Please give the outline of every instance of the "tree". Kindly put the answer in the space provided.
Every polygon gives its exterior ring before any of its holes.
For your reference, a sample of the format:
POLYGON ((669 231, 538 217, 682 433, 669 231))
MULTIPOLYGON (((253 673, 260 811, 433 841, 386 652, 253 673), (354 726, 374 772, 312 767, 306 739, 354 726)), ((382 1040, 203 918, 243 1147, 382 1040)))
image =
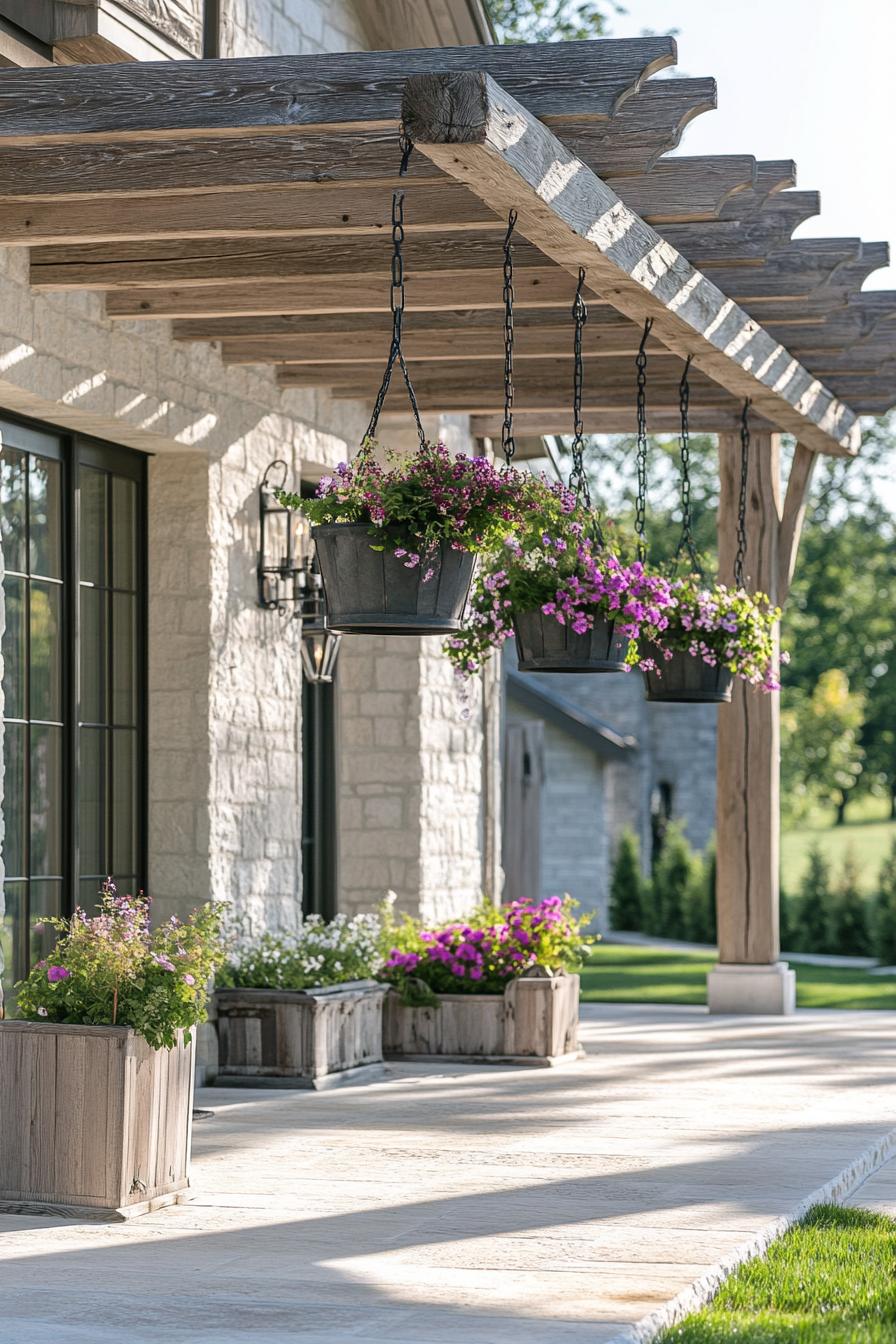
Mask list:
POLYGON ((851 691, 846 673, 841 668, 830 668, 821 673, 810 695, 792 694, 782 717, 782 797, 791 811, 798 813, 810 802, 832 803, 836 806, 838 825, 844 821, 846 806, 862 772, 865 753, 860 741, 865 716, 866 698, 863 691, 851 691))
MULTIPOLYGON (((606 35, 607 19, 603 6, 588 0, 487 0, 487 7, 499 41, 505 43, 559 42, 594 38, 606 35)), ((610 3, 609 8, 616 12, 624 12, 618 5, 610 3)))
POLYGON ((828 907, 828 949, 836 954, 863 956, 869 954, 869 936, 867 902, 860 885, 860 871, 851 847, 846 854, 838 883, 828 907))
POLYGON ((609 923, 613 930, 638 931, 642 929, 644 913, 643 894, 644 883, 641 871, 638 839, 632 831, 626 830, 621 834, 611 877, 609 909, 609 923))
POLYGON ((888 965, 896 965, 896 840, 881 868, 872 908, 872 950, 882 963, 888 965))
POLYGON ((828 912, 831 896, 829 867, 819 848, 815 845, 810 852, 808 868, 802 880, 795 905, 793 934, 794 950, 814 952, 824 951, 827 945, 828 923, 828 912))
POLYGON ((653 869, 652 886, 653 926, 650 931, 664 937, 681 939, 687 936, 686 912, 689 894, 697 878, 699 863, 678 823, 669 823, 662 851, 653 869))

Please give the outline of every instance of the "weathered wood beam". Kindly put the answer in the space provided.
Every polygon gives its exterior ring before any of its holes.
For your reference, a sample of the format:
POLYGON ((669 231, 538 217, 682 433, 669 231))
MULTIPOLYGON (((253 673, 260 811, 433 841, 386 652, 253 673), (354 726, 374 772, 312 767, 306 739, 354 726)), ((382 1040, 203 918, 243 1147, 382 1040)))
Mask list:
MULTIPOLYGON (((126 289, 136 286, 156 287, 217 285, 234 281, 294 280, 329 277, 338 285, 346 273, 380 275, 386 292, 390 250, 385 240, 316 237, 238 240, 182 240, 51 246, 31 249, 31 284, 38 289, 126 289)), ((863 251, 860 240, 798 240, 750 266, 737 267, 711 261, 713 280, 735 299, 798 297, 837 282, 838 274, 858 261, 863 251)), ((404 248, 407 275, 412 278, 424 272, 480 269, 497 272, 501 259, 500 240, 492 231, 428 233, 408 237, 404 248)), ((521 238, 514 250, 516 272, 544 265, 545 257, 536 247, 521 238)))
MULTIPOLYGON (((330 278, 285 282, 245 282, 201 287, 137 288, 109 292, 106 299, 106 312, 112 318, 220 318, 241 315, 261 316, 266 315, 382 312, 388 308, 388 294, 380 275, 348 273, 337 286, 330 278)), ((493 276, 487 271, 468 270, 417 275, 407 291, 407 312, 448 311, 461 307, 472 309, 500 309, 502 305, 500 273, 493 276)), ((568 275, 551 263, 541 268, 528 268, 514 277, 517 308, 535 307, 554 308, 566 306, 570 288, 568 275)))
POLYGON ((191 136, 290 134, 298 127, 357 126, 396 128, 400 119, 403 84, 409 74, 486 70, 524 101, 536 116, 610 118, 652 73, 676 63, 676 44, 671 36, 569 43, 446 48, 382 52, 348 52, 191 62, 144 62, 104 67, 101 79, 95 70, 76 67, 4 72, 0 88, 0 138, 6 146, 33 145, 47 138, 69 143, 91 138, 146 139, 191 136))
POLYGON ((554 122, 553 128, 558 136, 583 161, 602 165, 602 175, 631 176, 649 171, 661 155, 677 147, 686 126, 699 115, 717 107, 717 82, 711 78, 693 79, 659 79, 646 82, 637 94, 626 101, 609 122, 599 122, 592 118, 584 119, 570 118, 554 122))
POLYGON ((678 157, 658 162, 651 171, 640 176, 608 178, 613 190, 631 209, 659 225, 672 221, 696 221, 717 218, 728 201, 741 191, 749 189, 755 179, 756 161, 751 155, 732 155, 726 156, 678 157))
MULTIPOLYGON (((391 194, 382 187, 321 184, 312 191, 293 191, 289 185, 247 190, 198 192, 173 196, 158 194, 117 198, 113 203, 103 197, 58 201, 0 202, 0 245, 33 245, 112 243, 177 239, 381 236, 390 229, 391 194)), ((476 196, 448 178, 416 183, 406 224, 406 233, 506 229, 506 220, 500 219, 476 196)))
POLYGON ((797 442, 790 470, 780 518, 778 543, 777 601, 782 607, 787 600, 796 564, 798 549, 808 501, 808 493, 818 456, 797 442))
MULTIPOLYGON (((127 289, 137 286, 157 287, 218 285, 234 281, 308 280, 327 278, 337 288, 346 274, 376 274, 383 283, 382 293, 387 299, 391 244, 385 239, 331 239, 319 238, 231 241, 204 240, 46 247, 31 249, 31 284, 38 289, 86 288, 127 289)), ((408 278, 431 272, 484 270, 500 280, 501 240, 493 233, 444 233, 409 236, 403 251, 408 278)), ((547 259, 531 244, 521 239, 514 253, 520 269, 545 267, 547 259)))
POLYGON ((751 187, 739 192, 728 202, 723 205, 720 214, 725 219, 745 219, 755 217, 779 193, 794 186, 796 182, 796 163, 791 160, 769 161, 761 160, 757 162, 754 181, 751 187))
POLYGON ((586 267, 588 288, 637 321, 652 315, 658 338, 679 354, 693 356, 696 365, 736 397, 750 397, 761 412, 815 451, 848 455, 858 450, 859 430, 855 415, 728 297, 662 239, 544 127, 487 75, 460 75, 409 78, 404 101, 404 120, 421 153, 471 187, 496 211, 518 209, 520 232, 571 272, 586 267))
MULTIPOLYGON (((540 410, 520 412, 514 416, 515 431, 520 435, 567 435, 572 433, 569 407, 562 410, 540 410)), ((731 398, 729 405, 695 409, 689 420, 693 432, 735 432, 740 422, 741 407, 731 398)), ((588 411, 586 433, 635 434, 633 407, 629 406, 588 411)), ((472 416, 470 423, 473 436, 481 439, 490 438, 500 443, 503 413, 472 416)), ((649 433, 678 433, 679 420, 677 411, 666 411, 648 407, 647 420, 649 433)), ((384 410, 384 420, 389 421, 407 419, 408 411, 406 405, 403 411, 399 408, 384 410)))
MULTIPOLYGON (((488 397, 490 406, 503 406, 503 359, 500 348, 493 347, 490 354, 475 361, 475 369, 463 351, 443 360, 408 360, 414 386, 419 394, 429 389, 456 397, 475 382, 481 390, 475 391, 477 398, 488 397)), ((375 391, 380 384, 387 353, 380 345, 377 358, 353 363, 279 363, 276 370, 283 386, 336 386, 375 391)), ((572 336, 561 353, 522 360, 520 376, 514 380, 517 393, 560 398, 559 405, 571 405, 572 383, 572 336)), ((588 361, 582 397, 595 399, 609 392, 627 396, 634 407, 637 367, 633 356, 607 353, 603 358, 588 361)), ((684 365, 678 356, 666 350, 652 350, 648 372, 651 396, 658 406, 666 395, 678 407, 678 388, 684 365)), ((703 397, 717 402, 729 395, 710 379, 698 373, 691 381, 691 402, 696 405, 703 397)))

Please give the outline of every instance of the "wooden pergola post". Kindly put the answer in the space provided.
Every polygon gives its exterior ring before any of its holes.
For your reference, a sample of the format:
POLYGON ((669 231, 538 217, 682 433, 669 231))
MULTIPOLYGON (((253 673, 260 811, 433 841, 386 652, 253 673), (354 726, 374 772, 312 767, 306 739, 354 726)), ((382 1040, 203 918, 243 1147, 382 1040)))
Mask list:
MULTIPOLYGON (((708 1003, 711 1012, 789 1013, 795 1010, 795 975, 779 958, 780 758, 780 700, 778 694, 766 694, 737 681, 731 704, 719 710, 717 748, 717 906, 719 961, 708 977, 708 1003)), ((798 445, 786 494, 782 502, 779 434, 765 432, 752 435, 747 492, 747 547, 745 567, 748 588, 766 593, 779 606, 786 600, 805 508, 805 494, 817 455, 798 445)), ((732 581, 736 548, 741 446, 738 434, 719 435, 720 489, 719 512, 719 573, 723 581, 732 581)))

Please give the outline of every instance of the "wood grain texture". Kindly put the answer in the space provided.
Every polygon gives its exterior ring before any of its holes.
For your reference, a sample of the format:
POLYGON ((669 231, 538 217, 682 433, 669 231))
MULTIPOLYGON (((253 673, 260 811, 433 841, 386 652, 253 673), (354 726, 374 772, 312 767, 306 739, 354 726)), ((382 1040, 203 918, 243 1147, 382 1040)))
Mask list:
POLYGON ((171 1051, 152 1049, 129 1028, 68 1026, 14 1021, 0 1022, 0 1071, 8 1104, 0 1131, 0 1202, 85 1208, 115 1212, 178 1192, 188 1185, 194 1046, 181 1044, 171 1051))
POLYGON ((469 1059, 508 1059, 518 1063, 544 1061, 572 1056, 578 1047, 580 977, 563 973, 551 975, 538 968, 509 983, 503 995, 438 994, 439 1006, 407 1007, 394 990, 389 993, 384 1006, 383 1025, 384 1052, 387 1057, 430 1056, 469 1059))
POLYGON ((855 415, 717 287, 668 245, 536 120, 487 77, 414 77, 407 84, 404 118, 422 153, 477 192, 494 209, 518 208, 520 232, 571 272, 586 267, 588 288, 637 321, 653 315, 657 334, 673 351, 694 356, 696 365, 736 396, 751 396, 760 411, 814 450, 849 456, 858 448, 859 430, 855 415), (459 83, 466 99, 479 97, 483 125, 451 123, 459 83), (475 138, 459 143, 463 133, 475 138))
POLYGON ((658 158, 678 145, 685 127, 701 113, 714 109, 717 104, 716 80, 709 78, 694 79, 662 79, 649 81, 619 108, 611 121, 602 123, 592 119, 554 117, 550 123, 555 133, 577 156, 590 163, 603 176, 632 176, 647 172, 654 167, 658 158))
POLYGON ((797 442, 791 464, 782 508, 778 542, 777 600, 782 606, 786 603, 795 570, 800 539, 808 501, 808 494, 818 456, 797 442))
MULTIPOLYGON (((740 964, 768 964, 777 961, 780 951, 779 929, 780 771, 780 698, 774 694, 764 694, 737 679, 731 703, 719 711, 717 737, 717 887, 719 961, 740 964)), ((781 516, 779 435, 754 431, 751 445, 746 526, 748 543, 745 563, 746 587, 766 593, 774 603, 778 600, 781 516)), ((731 581, 737 544, 737 519, 740 472, 740 440, 735 434, 719 435, 720 494, 718 531, 720 577, 731 581)))
POLYGON ((386 986, 367 980, 310 991, 260 990, 218 990, 215 995, 219 1046, 219 1073, 223 1079, 253 1079, 259 1087, 268 1080, 290 1081, 295 1087, 312 1087, 329 1076, 382 1063, 382 1012, 386 986))
POLYGON ((409 74, 437 71, 489 71, 539 116, 579 114, 608 119, 655 72, 675 63, 676 47, 672 37, 647 38, 520 46, 459 47, 392 52, 348 52, 172 63, 146 62, 104 68, 101 79, 95 70, 68 68, 43 70, 44 79, 27 70, 5 72, 0 89, 0 137, 8 144, 32 144, 48 136, 66 144, 87 138, 148 138, 200 132, 210 136, 246 130, 249 134, 291 132, 297 127, 365 124, 397 129, 404 81, 409 74))

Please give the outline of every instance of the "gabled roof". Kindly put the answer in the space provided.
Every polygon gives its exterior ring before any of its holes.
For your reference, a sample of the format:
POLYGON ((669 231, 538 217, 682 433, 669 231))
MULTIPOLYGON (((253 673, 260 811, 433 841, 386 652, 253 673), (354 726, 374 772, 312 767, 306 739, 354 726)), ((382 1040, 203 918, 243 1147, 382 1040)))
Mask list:
POLYGON ((617 760, 638 748, 635 737, 622 735, 570 699, 556 691, 535 675, 509 669, 505 674, 508 695, 520 705, 556 726, 605 759, 617 760))

